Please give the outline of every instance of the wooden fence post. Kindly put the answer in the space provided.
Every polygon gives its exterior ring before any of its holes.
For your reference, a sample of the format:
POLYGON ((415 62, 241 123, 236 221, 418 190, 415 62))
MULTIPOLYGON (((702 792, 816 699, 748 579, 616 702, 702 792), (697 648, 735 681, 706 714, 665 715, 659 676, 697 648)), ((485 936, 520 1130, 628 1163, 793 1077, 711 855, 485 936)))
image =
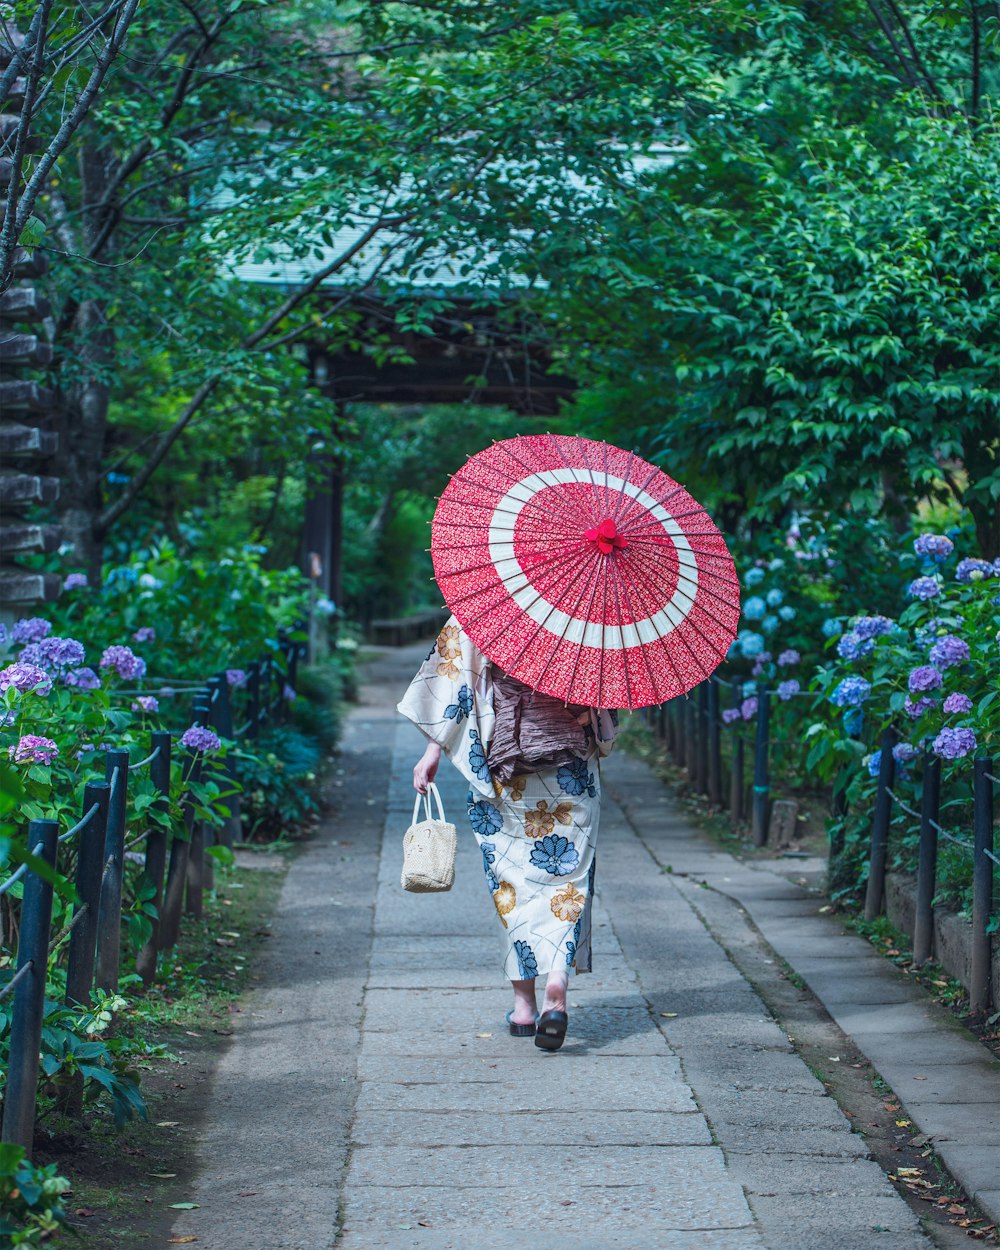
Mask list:
MULTIPOLYGON (((8 1070, 1 1137, 4 1142, 21 1145, 31 1156, 33 1141, 52 905, 53 886, 30 870, 24 880, 16 975, 26 968, 14 990, 8 1070)), ((40 845, 39 854, 50 866, 55 867, 58 842, 58 823, 50 820, 36 820, 29 823, 28 846, 33 850, 40 845)))
POLYGON ((891 729, 885 729, 881 739, 881 758, 879 770, 870 852, 869 872, 867 884, 864 916, 866 921, 872 921, 880 914, 883 905, 889 829, 891 819, 892 797, 890 793, 895 777, 895 762, 892 752, 894 735, 891 729))
POLYGON ((973 937, 970 982, 970 1011, 981 1012, 988 1008, 991 995, 991 938, 989 926, 993 884, 993 862, 990 856, 993 852, 993 783, 990 777, 992 760, 981 756, 973 761, 974 832, 973 897, 972 919, 973 937))
POLYGON ((690 782, 694 782, 696 771, 697 734, 696 725, 696 712, 695 703, 688 693, 684 698, 684 764, 690 782))
MULTIPOLYGON (((190 848, 191 825, 193 818, 190 802, 186 800, 181 828, 172 837, 162 913, 159 926, 158 941, 160 950, 168 949, 176 945, 179 937, 190 848)), ((197 779, 198 769, 197 758, 192 752, 186 756, 183 767, 185 784, 197 779)))
POLYGON ((89 781, 85 787, 83 805, 84 813, 96 804, 98 809, 94 816, 80 832, 75 886, 79 901, 74 910, 74 917, 83 907, 87 913, 72 930, 69 943, 65 1002, 89 1006, 94 977, 98 926, 98 916, 110 795, 110 785, 106 782, 89 781))
MULTIPOLYGON (((152 920, 152 931, 149 938, 137 954, 136 961, 137 970, 145 985, 149 986, 155 977, 159 944, 159 933, 164 902, 164 884, 167 850, 167 828, 157 823, 151 823, 146 840, 146 858, 144 879, 156 889, 152 901, 157 913, 152 920)), ((151 780, 159 795, 151 811, 163 816, 169 815, 169 805, 172 743, 170 732, 158 731, 151 735, 151 749, 157 753, 151 764, 151 780)))
POLYGON ((96 985, 106 992, 116 992, 119 982, 122 898, 129 762, 129 751, 113 750, 106 753, 106 779, 110 784, 110 789, 98 917, 96 985))
POLYGON ((934 931, 933 900, 935 891, 938 844, 937 823, 939 819, 940 799, 941 759, 925 749, 921 803, 921 819, 919 841, 913 945, 913 962, 919 965, 930 959, 932 954, 934 931))
POLYGON ((762 847, 767 843, 769 810, 769 720, 770 692, 763 684, 757 692, 757 708, 754 763, 752 813, 752 838, 754 846, 762 847))
POLYGON ((696 717, 698 726, 698 736, 696 761, 695 789, 702 794, 707 793, 708 751, 709 736, 708 727, 708 682, 704 681, 699 684, 696 691, 697 703, 696 717))
MULTIPOLYGON (((187 870, 186 912, 199 920, 203 914, 203 892, 206 887, 207 868, 205 856, 205 823, 192 812, 187 870)), ((210 696, 202 692, 195 697, 192 704, 193 720, 198 725, 207 726, 211 715, 210 696)), ((193 779, 200 777, 201 767, 200 762, 192 774, 193 779)))
MULTIPOLYGON (((220 737, 231 741, 234 736, 234 727, 228 681, 224 672, 209 679, 209 687, 212 697, 212 717, 213 725, 220 737)), ((240 797, 238 793, 226 797, 225 803, 228 814, 219 834, 218 841, 232 850, 236 842, 242 841, 242 823, 240 805, 240 797)), ((232 781, 232 771, 228 763, 225 767, 226 776, 232 781)))

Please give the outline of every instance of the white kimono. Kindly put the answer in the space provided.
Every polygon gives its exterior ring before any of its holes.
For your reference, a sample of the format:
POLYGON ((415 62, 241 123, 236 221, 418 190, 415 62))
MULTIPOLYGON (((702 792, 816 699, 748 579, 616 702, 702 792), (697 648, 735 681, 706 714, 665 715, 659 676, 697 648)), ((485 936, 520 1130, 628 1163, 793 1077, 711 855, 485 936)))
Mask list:
POLYGON ((485 757, 494 727, 491 662, 473 645, 454 617, 446 624, 397 708, 435 742, 470 783, 469 818, 483 856, 485 875, 505 937, 504 973, 510 979, 529 979, 574 966, 578 972, 591 971, 591 914, 600 805, 599 757, 610 753, 617 728, 614 712, 593 710, 586 731, 587 751, 564 766, 513 778, 504 785, 492 781, 485 757))

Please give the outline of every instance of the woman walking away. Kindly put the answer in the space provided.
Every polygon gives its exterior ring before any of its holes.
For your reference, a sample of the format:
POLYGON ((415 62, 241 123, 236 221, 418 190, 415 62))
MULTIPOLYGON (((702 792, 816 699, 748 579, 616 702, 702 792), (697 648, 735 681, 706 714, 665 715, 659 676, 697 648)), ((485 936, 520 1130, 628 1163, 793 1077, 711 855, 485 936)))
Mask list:
POLYGON ((570 705, 533 690, 500 670, 477 649, 454 617, 444 627, 397 708, 430 739, 414 770, 414 788, 425 794, 444 753, 470 783, 467 811, 483 857, 484 872, 504 935, 504 972, 513 985, 514 1005, 506 1017, 512 1036, 534 1036, 537 1047, 555 1051, 563 1044, 568 1024, 566 997, 569 970, 591 971, 591 920, 600 802, 599 758, 611 751, 617 723, 613 712, 570 705), (537 977, 546 977, 543 1010, 538 1014, 536 984, 537 977))

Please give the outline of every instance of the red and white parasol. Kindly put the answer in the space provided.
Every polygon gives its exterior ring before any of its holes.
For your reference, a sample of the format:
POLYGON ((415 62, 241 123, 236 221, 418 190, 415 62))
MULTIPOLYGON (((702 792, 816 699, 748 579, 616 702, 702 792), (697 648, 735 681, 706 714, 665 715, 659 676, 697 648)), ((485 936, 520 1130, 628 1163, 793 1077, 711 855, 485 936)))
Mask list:
POLYGON ((481 651, 508 673, 537 690, 583 706, 633 708, 659 703, 683 693, 708 676, 725 656, 735 636, 740 613, 739 581, 723 538, 702 507, 679 484, 635 454, 581 437, 545 434, 504 440, 470 458, 441 495, 432 526, 432 553, 437 580, 449 608, 481 651))

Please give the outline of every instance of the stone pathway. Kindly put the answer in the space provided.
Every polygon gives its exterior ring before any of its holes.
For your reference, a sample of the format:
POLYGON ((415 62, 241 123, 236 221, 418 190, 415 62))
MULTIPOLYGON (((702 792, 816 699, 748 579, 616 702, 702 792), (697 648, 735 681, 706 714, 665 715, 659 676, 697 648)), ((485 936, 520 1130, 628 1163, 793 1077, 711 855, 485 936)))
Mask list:
MULTIPOLYGON (((179 1217, 175 1230, 211 1250, 530 1250, 639 1250, 929 1250, 933 1245, 837 1107, 702 921, 690 871, 724 873, 735 862, 696 839, 641 763, 615 756, 604 772, 609 791, 628 797, 628 812, 609 794, 602 815, 595 928, 595 974, 570 981, 571 1030, 563 1050, 549 1055, 505 1030, 510 991, 500 972, 500 942, 474 839, 461 839, 455 890, 445 896, 410 896, 399 890, 400 842, 412 809, 411 767, 422 747, 419 733, 395 716, 391 708, 424 651, 410 647, 386 654, 372 669, 363 704, 352 713, 342 757, 344 799, 336 824, 295 859, 273 927, 274 949, 218 1074, 200 1143, 203 1168, 193 1210, 179 1217)), ((441 766, 445 808, 462 830, 466 787, 454 770, 441 766)))

